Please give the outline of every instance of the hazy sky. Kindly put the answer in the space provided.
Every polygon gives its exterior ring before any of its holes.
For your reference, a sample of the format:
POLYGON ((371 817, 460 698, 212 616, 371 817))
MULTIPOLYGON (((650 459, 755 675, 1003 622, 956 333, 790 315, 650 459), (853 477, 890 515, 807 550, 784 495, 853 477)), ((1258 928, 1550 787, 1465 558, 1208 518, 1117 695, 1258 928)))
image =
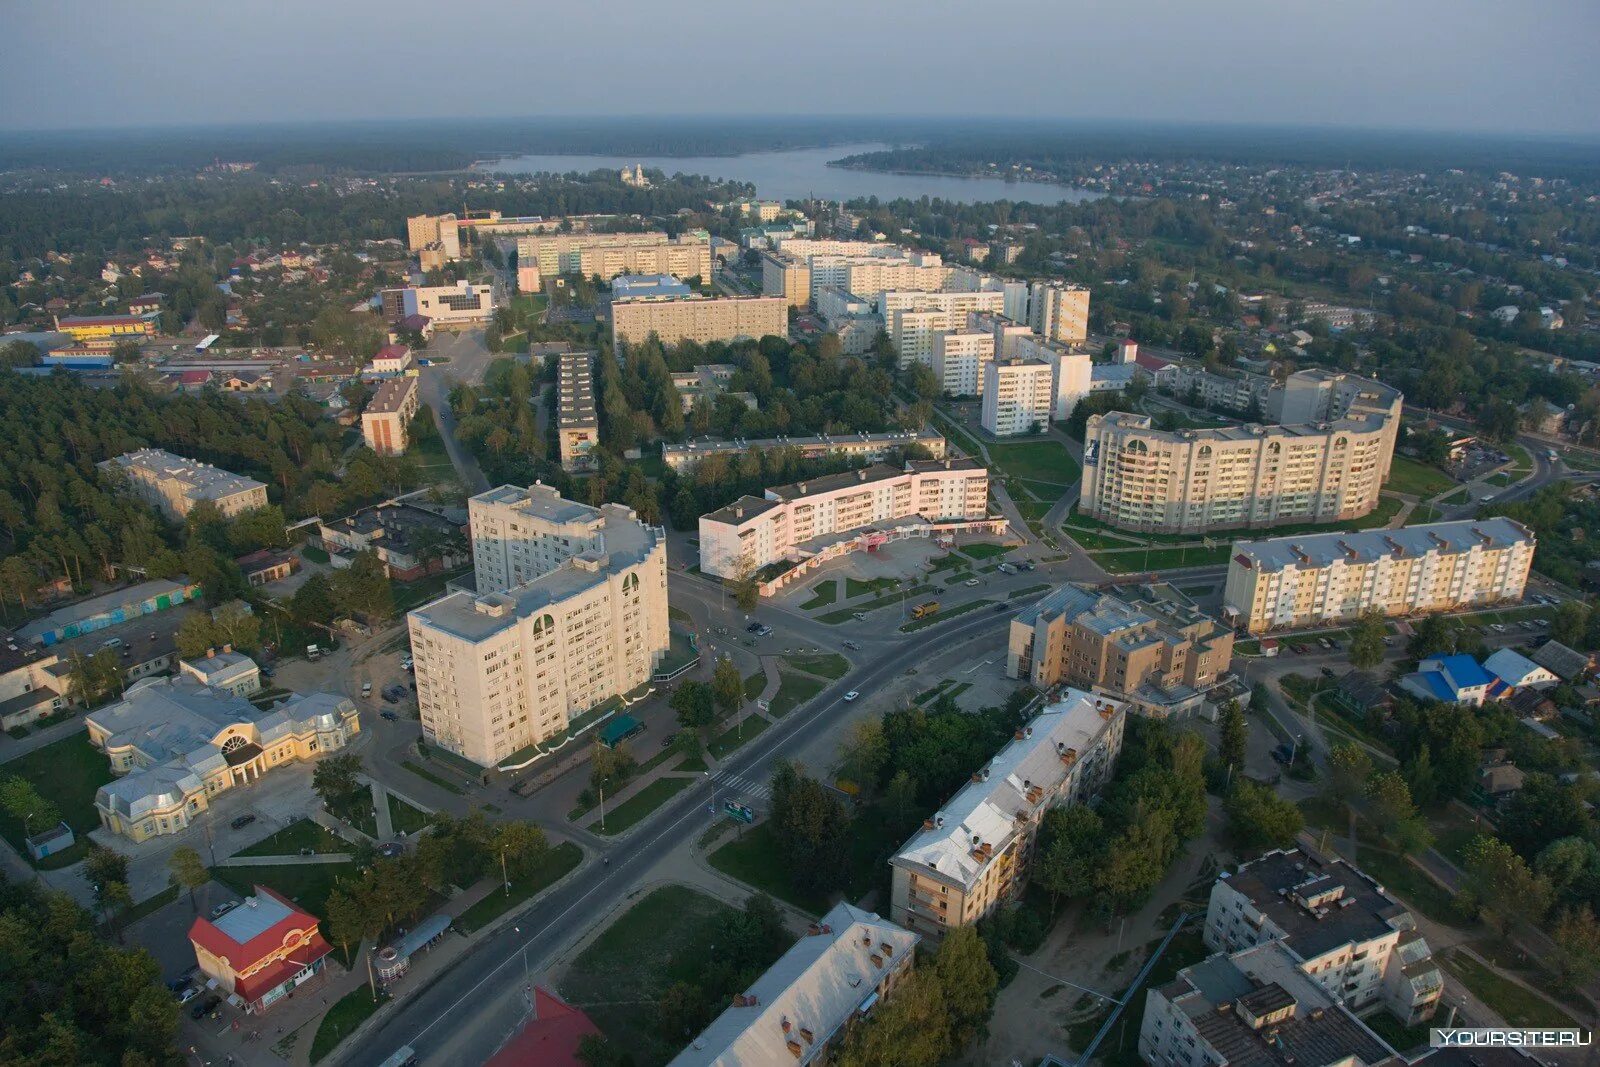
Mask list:
POLYGON ((1535 132, 1600 132, 1600 0, 1050 0, 506 0, 51 0, 0 0, 0 129, 383 117, 701 114, 896 114, 1269 122, 1535 132))

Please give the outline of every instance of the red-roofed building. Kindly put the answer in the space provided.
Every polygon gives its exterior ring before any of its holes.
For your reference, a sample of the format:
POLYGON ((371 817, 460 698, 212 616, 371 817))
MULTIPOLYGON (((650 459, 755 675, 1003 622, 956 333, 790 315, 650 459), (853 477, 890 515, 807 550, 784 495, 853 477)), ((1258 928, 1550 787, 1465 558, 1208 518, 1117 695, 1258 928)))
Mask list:
POLYGON ((1144 369, 1152 374, 1169 365, 1171 361, 1140 351, 1134 357, 1135 365, 1144 369))
POLYGON ((544 989, 534 987, 535 1002, 532 1017, 520 1032, 509 1040, 487 1063, 484 1067, 582 1067, 584 1062, 576 1056, 580 1042, 587 1035, 599 1035, 600 1031, 584 1012, 563 1002, 544 989))
POLYGON ((200 970, 247 1013, 260 1014, 286 994, 321 972, 331 948, 319 932, 319 919, 299 909, 268 887, 256 885, 252 897, 214 921, 197 917, 188 932, 200 970))

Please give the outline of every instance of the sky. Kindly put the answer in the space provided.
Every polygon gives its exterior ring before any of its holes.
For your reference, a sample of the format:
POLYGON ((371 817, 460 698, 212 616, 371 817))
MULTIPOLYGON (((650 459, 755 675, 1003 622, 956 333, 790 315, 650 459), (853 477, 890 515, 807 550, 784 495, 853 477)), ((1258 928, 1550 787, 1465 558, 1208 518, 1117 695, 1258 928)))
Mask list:
POLYGON ((607 0, 164 0, 135 4, 119 0, 12 1, 0 19, 0 130, 362 119, 649 115, 894 115, 1209 122, 1590 134, 1600 133, 1600 2, 1591 0, 1168 0, 607 0))

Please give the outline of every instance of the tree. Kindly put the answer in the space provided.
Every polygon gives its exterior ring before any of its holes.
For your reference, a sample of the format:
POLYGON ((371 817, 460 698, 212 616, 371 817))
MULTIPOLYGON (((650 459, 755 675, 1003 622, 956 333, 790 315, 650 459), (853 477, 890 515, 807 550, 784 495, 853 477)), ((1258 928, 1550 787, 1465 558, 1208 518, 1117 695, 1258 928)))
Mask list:
POLYGON ((1589 906, 1585 904, 1577 908, 1563 910, 1551 930, 1551 939, 1555 947, 1553 956, 1558 979, 1564 987, 1572 989, 1585 985, 1600 971, 1600 925, 1589 906))
POLYGON ((711 684, 712 697, 719 718, 723 718, 738 711, 744 700, 743 681, 736 666, 729 657, 723 656, 718 659, 714 669, 711 684))
POLYGON ((880 1067, 889 1063, 899 1067, 937 1067, 956 1051, 951 1019, 942 982, 930 967, 922 967, 913 971, 899 982, 891 995, 878 1005, 870 1017, 850 1029, 838 1054, 837 1067, 880 1067))
POLYGON ((1259 716, 1267 713, 1270 707, 1270 696, 1265 683, 1256 683, 1252 688, 1248 707, 1251 714, 1259 716))
POLYGON ((1033 882, 1050 894, 1052 920, 1061 897, 1076 898, 1087 897, 1095 887, 1098 869, 1103 859, 1106 845, 1104 821, 1094 810, 1084 805, 1051 808, 1046 814, 1040 832, 1038 851, 1031 876, 1033 882))
POLYGON ((68 679, 69 693, 74 700, 92 707, 110 696, 121 692, 122 686, 121 668, 116 651, 110 649, 101 649, 88 657, 80 652, 73 652, 69 659, 68 679))
POLYGON ((508 875, 514 879, 523 879, 529 877, 548 853, 548 842, 542 829, 533 823, 522 821, 510 821, 496 825, 490 848, 497 855, 503 858, 508 875))
POLYGON ((22 823, 28 835, 53 827, 61 820, 60 811, 55 805, 40 795, 32 783, 21 776, 11 775, 0 780, 0 807, 15 820, 22 823))
POLYGON ((180 846, 173 851, 168 862, 170 882, 187 891, 190 897, 192 910, 197 913, 198 907, 195 896, 195 890, 210 881, 210 874, 198 852, 190 846, 180 846))
POLYGON ((712 1018, 711 1006, 703 989, 698 985, 685 981, 676 981, 666 988, 658 999, 656 1007, 656 1027, 663 1039, 676 1045, 682 1043, 705 1028, 712 1018))
POLYGON ((817 781, 801 773, 796 764, 780 760, 773 773, 770 825, 797 889, 809 894, 825 895, 843 887, 846 877, 848 818, 838 798, 817 781))
POLYGON ((1218 722, 1218 759, 1231 774, 1241 771, 1245 765, 1248 731, 1246 720, 1238 702, 1229 700, 1222 708, 1218 722))
POLYGON ((636 763, 627 745, 623 743, 608 747, 597 738, 591 748, 590 788, 602 789, 608 786, 615 790, 631 776, 636 768, 636 763))
POLYGON ((1537 923, 1549 908, 1550 886, 1545 879, 1535 874, 1510 846, 1495 838, 1480 834, 1468 845, 1463 858, 1463 895, 1467 903, 1476 907, 1490 926, 1503 935, 1511 924, 1520 922, 1537 923))
POLYGON ((691 730, 703 730, 715 722, 715 699, 712 685, 693 679, 682 682, 669 700, 669 705, 677 714, 677 721, 683 728, 691 730))
POLYGON ((1363 795, 1373 772, 1373 762, 1363 747, 1353 742, 1335 744, 1329 751, 1327 760, 1329 775, 1329 792, 1333 799, 1341 805, 1348 805, 1355 799, 1363 795))
POLYGON ((950 1015, 952 1036, 957 1048, 964 1047, 980 1033, 992 1009, 998 982, 998 977, 976 928, 969 925, 948 930, 934 957, 932 969, 943 990, 946 1009, 950 1015))
POLYGON ((96 844, 90 846, 83 863, 83 876, 90 886, 98 908, 107 918, 112 920, 132 903, 128 887, 129 871, 129 861, 127 856, 100 845, 96 844))
POLYGON ((1586 837, 1590 831, 1592 822, 1584 805, 1584 798, 1578 790, 1565 786, 1548 773, 1534 772, 1528 775, 1522 789, 1516 792, 1508 802, 1499 822, 1499 836, 1523 857, 1532 860, 1549 842, 1570 837, 1586 837))
POLYGON ((234 649, 246 652, 256 652, 261 646, 261 620, 243 600, 233 600, 220 605, 211 612, 214 640, 219 644, 230 646, 234 649))
POLYGON ((1384 835, 1404 852, 1409 854, 1421 851, 1431 845, 1431 835, 1416 808, 1406 781, 1398 772, 1388 771, 1376 775, 1369 781, 1367 793, 1374 821, 1384 835))
POLYGON ((1367 671, 1376 668, 1383 662, 1386 650, 1385 641, 1387 629, 1381 615, 1375 612, 1366 612, 1352 627, 1348 653, 1350 663, 1358 670, 1367 671))
POLYGON ((347 753, 325 757, 317 763, 313 772, 313 788, 327 809, 336 814, 347 813, 353 805, 360 801, 365 790, 358 777, 364 768, 361 758, 357 753, 347 753))
POLYGON ((175 643, 178 654, 182 659, 193 660, 203 658, 208 650, 215 647, 215 633, 210 615, 203 611, 195 611, 184 618, 175 635, 175 643))
POLYGON ((347 960, 351 958, 351 946, 356 945, 371 932, 369 918, 361 901, 356 897, 336 887, 328 895, 324 908, 329 936, 340 945, 343 954, 347 960))
POLYGON ((1303 825, 1303 819, 1299 809, 1291 802, 1278 796, 1270 787, 1258 784, 1248 779, 1240 779, 1233 787, 1226 802, 1227 826, 1230 834, 1240 847, 1247 849, 1265 847, 1286 848, 1292 846, 1303 825))
POLYGON ((746 553, 733 562, 733 575, 729 581, 733 589, 737 607, 742 611, 747 613, 755 610, 760 600, 760 590, 756 577, 757 569, 751 556, 746 553))
POLYGON ((310 576, 290 598, 290 611, 295 618, 302 622, 326 625, 332 622, 336 612, 332 583, 325 574, 319 572, 310 576))
POLYGON ((882 807, 889 819, 891 827, 900 828, 908 827, 915 821, 918 801, 918 783, 907 770, 899 770, 890 780, 883 790, 882 807))
POLYGON ((851 725, 848 736, 842 746, 843 754, 838 774, 842 781, 853 784, 861 794, 870 794, 876 790, 880 775, 888 757, 887 743, 881 719, 861 719, 851 725))

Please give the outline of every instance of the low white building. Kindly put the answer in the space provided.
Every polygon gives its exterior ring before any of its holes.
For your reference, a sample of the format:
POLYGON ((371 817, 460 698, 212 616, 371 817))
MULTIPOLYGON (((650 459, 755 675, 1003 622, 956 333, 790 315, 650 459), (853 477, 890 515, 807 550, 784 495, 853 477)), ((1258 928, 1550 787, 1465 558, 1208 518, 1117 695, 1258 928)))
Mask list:
POLYGON ((212 690, 238 696, 249 696, 261 688, 259 667, 252 658, 225 645, 221 650, 211 649, 201 658, 179 661, 180 672, 212 690))

